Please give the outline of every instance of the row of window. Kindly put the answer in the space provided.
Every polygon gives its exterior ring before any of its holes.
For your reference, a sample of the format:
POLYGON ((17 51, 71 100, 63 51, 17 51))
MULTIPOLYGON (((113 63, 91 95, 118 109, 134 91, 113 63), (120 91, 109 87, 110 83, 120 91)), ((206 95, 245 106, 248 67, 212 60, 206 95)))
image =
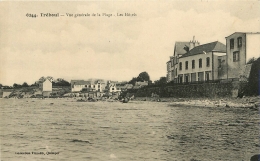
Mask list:
POLYGON ((204 76, 204 72, 200 72, 196 73, 185 74, 183 78, 183 75, 181 74, 182 75, 178 75, 178 83, 183 83, 183 80, 185 83, 189 82, 204 81, 204 78, 206 82, 207 80, 208 82, 211 78, 210 79, 211 75, 210 76, 211 72, 210 71, 206 71, 205 73, 205 77, 204 76))
MULTIPOLYGON (((206 59, 206 66, 209 67, 210 65, 210 59, 208 56, 206 59)), ((185 61, 185 69, 187 70, 189 68, 189 64, 188 61, 185 61)), ((202 68, 202 59, 199 59, 199 68, 202 68)), ((195 69, 195 60, 192 60, 192 69, 195 69)), ((182 62, 180 62, 179 65, 179 70, 182 70, 182 62)))
MULTIPOLYGON (((238 48, 242 47, 242 37, 238 37, 237 40, 237 46, 238 48)), ((234 49, 235 44, 234 39, 230 39, 230 49, 234 49)))

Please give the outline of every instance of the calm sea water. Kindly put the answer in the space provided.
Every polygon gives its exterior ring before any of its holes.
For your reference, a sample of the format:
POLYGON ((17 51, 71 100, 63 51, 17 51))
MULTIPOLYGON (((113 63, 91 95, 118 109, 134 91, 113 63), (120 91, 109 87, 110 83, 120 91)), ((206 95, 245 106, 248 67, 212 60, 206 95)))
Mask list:
POLYGON ((259 112, 248 109, 242 109, 198 107, 174 107, 169 105, 172 103, 162 102, 132 102, 125 104, 117 102, 72 102, 72 100, 62 99, 49 99, 44 100, 32 99, 0 99, 1 111, 1 131, 0 135, 1 143, 1 161, 13 161, 66 160, 121 161, 160 161, 165 160, 188 161, 192 160, 195 161, 240 160, 248 161, 252 155, 259 153, 259 112), (59 153, 57 154, 48 154, 47 152, 59 153), (31 154, 18 154, 26 152, 31 154))

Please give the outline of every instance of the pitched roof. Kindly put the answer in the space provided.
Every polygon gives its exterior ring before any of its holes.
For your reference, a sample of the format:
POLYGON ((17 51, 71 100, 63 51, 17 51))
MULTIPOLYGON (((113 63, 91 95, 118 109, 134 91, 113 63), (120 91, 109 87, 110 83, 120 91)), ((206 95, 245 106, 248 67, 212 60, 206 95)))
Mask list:
POLYGON ((189 42, 175 42, 174 53, 175 54, 176 53, 177 54, 181 54, 181 55, 186 53, 188 51, 184 50, 184 49, 185 46, 189 47, 189 42))
POLYGON ((235 32, 230 35, 224 38, 226 38, 232 36, 234 34, 260 34, 260 32, 235 32))
POLYGON ((214 41, 216 42, 212 42, 207 44, 200 45, 195 47, 188 52, 181 56, 184 57, 191 56, 193 55, 204 54, 205 51, 206 53, 209 52, 213 51, 226 52, 226 45, 223 44, 217 41, 214 41))
POLYGON ((87 85, 91 84, 91 81, 77 80, 71 80, 71 85, 87 85))
POLYGON ((42 83, 46 81, 47 80, 49 80, 51 83, 52 81, 50 77, 46 77, 45 79, 45 77, 41 77, 38 82, 37 80, 36 82, 38 83, 42 83))

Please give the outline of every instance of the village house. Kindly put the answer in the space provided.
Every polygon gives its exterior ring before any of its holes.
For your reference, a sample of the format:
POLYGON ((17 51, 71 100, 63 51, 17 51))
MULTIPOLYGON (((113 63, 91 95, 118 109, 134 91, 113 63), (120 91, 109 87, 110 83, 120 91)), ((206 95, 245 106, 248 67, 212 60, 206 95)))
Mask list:
POLYGON ((13 91, 13 89, 0 89, 0 98, 8 98, 9 96, 13 91))
POLYGON ((37 83, 38 83, 40 91, 43 92, 50 92, 51 94, 52 90, 52 83, 53 79, 50 77, 45 77, 47 78, 41 77, 37 83))
POLYGON ((74 92, 79 92, 83 90, 88 91, 94 91, 103 92, 105 88, 106 85, 105 82, 101 81, 102 80, 97 80, 93 81, 93 80, 88 81, 82 80, 71 80, 71 91, 74 92))
POLYGON ((226 70, 224 67, 223 71, 224 70, 222 74, 220 76, 218 73, 219 69, 224 66, 225 63, 226 47, 225 45, 217 41, 214 42, 197 46, 191 49, 186 53, 182 55, 179 59, 178 68, 178 83, 184 83, 200 81, 208 81, 213 80, 226 79, 226 75, 224 74, 226 70))
POLYGON ((148 84, 148 81, 139 81, 135 82, 135 85, 133 87, 133 89, 138 89, 145 86, 148 86, 149 82, 148 84))
POLYGON ((123 91, 125 91, 129 89, 132 89, 133 87, 133 85, 131 84, 126 83, 128 82, 124 82, 112 81, 108 81, 107 87, 109 92, 112 93, 119 92, 119 93, 123 91))
POLYGON ((238 79, 244 76, 247 77, 249 76, 248 72, 246 72, 251 70, 251 64, 248 64, 248 62, 260 57, 260 32, 255 33, 243 32, 236 32, 226 37, 227 58, 227 64, 228 68, 227 71, 227 78, 230 79, 238 79), (247 73, 246 75, 243 73, 247 73))

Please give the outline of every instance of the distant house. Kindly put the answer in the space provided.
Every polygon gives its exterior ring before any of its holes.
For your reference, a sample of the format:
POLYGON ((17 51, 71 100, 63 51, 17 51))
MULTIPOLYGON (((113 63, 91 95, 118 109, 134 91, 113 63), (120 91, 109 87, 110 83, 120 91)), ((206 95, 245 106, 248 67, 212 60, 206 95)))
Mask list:
POLYGON ((133 87, 133 89, 139 89, 140 88, 148 85, 148 81, 142 81, 144 82, 138 81, 137 81, 133 87))
POLYGON ((0 89, 0 98, 4 98, 7 97, 8 99, 9 95, 13 92, 13 89, 0 89))
POLYGON ((260 32, 253 33, 245 32, 236 32, 226 37, 227 63, 228 68, 227 73, 227 77, 228 79, 239 78, 242 76, 248 75, 247 72, 251 66, 249 65, 245 65, 251 60, 260 57, 260 32))
POLYGON ((110 94, 112 92, 121 92, 120 84, 116 83, 109 83, 108 87, 109 89, 110 94))
POLYGON ((79 92, 83 90, 88 92, 90 91, 94 91, 103 92, 105 88, 106 84, 104 81, 98 80, 94 81, 94 80, 87 81, 83 80, 71 80, 71 91, 74 92, 79 92))
POLYGON ((135 86, 139 85, 143 86, 147 86, 148 85, 148 81, 137 81, 135 84, 135 86))
POLYGON ((40 80, 38 82, 40 91, 43 92, 52 92, 52 79, 47 77, 48 78, 40 78, 40 80))
POLYGON ((79 80, 71 80, 71 92, 79 92, 83 90, 83 89, 87 89, 89 90, 91 89, 92 91, 95 90, 95 89, 92 82, 91 81, 79 80))
POLYGON ((96 91, 101 92, 103 92, 105 90, 106 84, 104 81, 100 80, 96 80, 95 83, 95 87, 96 91))
POLYGON ((133 85, 131 84, 123 84, 126 82, 122 82, 124 83, 116 84, 116 90, 119 91, 125 91, 129 89, 132 89, 133 87, 133 85))
POLYGON ((129 84, 126 82, 110 81, 108 81, 107 88, 110 93, 113 92, 120 92, 125 91, 129 89, 132 89, 133 87, 133 85, 131 84, 129 84))

